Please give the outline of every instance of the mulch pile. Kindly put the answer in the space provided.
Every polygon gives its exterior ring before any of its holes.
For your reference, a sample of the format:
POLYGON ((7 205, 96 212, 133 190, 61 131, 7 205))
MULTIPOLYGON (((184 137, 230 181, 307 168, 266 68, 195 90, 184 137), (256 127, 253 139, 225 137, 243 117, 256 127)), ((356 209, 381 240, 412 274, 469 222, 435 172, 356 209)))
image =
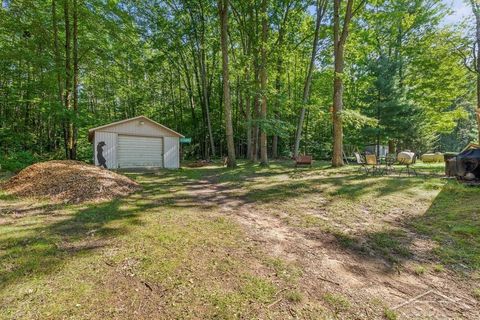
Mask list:
POLYGON ((50 161, 38 163, 30 166, 21 171, 15 176, 11 178, 0 187, 8 193, 16 196, 33 197, 46 197, 55 202, 72 203, 107 201, 116 198, 125 196, 140 189, 139 184, 124 176, 105 169, 77 161, 64 160, 66 161, 50 161))

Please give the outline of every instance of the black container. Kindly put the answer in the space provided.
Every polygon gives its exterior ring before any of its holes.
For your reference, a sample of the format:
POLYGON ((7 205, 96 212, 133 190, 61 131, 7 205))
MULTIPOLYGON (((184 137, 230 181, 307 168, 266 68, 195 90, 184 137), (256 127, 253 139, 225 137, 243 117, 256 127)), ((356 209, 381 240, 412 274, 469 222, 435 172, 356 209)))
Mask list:
POLYGON ((475 179, 480 179, 480 148, 472 148, 462 151, 456 158, 456 171, 457 176, 463 178, 469 173, 475 174, 475 179))

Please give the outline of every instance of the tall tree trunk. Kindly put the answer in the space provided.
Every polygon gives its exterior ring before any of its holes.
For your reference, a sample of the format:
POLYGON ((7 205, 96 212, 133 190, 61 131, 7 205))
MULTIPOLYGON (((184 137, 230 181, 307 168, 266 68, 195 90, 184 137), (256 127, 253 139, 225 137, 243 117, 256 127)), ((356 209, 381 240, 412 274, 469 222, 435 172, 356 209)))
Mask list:
POLYGON ((212 156, 215 156, 215 149, 210 117, 209 102, 209 93, 208 86, 205 47, 205 19, 201 1, 199 1, 200 9, 200 14, 199 19, 195 19, 196 15, 192 8, 189 8, 189 15, 190 15, 195 43, 192 47, 192 52, 194 63, 195 75, 200 99, 202 107, 203 117, 203 123, 206 131, 204 135, 204 155, 207 160, 210 158, 209 145, 212 156), (197 23, 201 28, 200 33, 197 29, 197 23), (194 62, 196 58, 197 62, 194 62))
MULTIPOLYGON (((250 90, 246 90, 245 95, 245 110, 246 132, 246 137, 247 141, 246 142, 247 146, 246 157, 247 159, 252 160, 252 138, 251 107, 250 90)), ((249 75, 248 68, 246 65, 245 70, 245 84, 247 84, 249 80, 249 75)))
POLYGON ((250 160, 256 163, 258 159, 259 143, 259 122, 258 122, 260 114, 260 100, 261 96, 259 90, 260 92, 259 81, 259 66, 258 49, 255 48, 253 54, 254 58, 253 63, 254 74, 253 72, 254 79, 254 83, 255 89, 252 103, 253 107, 253 114, 252 121, 253 119, 251 138, 251 151, 250 160))
MULTIPOLYGON (((61 107, 63 106, 63 90, 62 77, 61 73, 62 67, 61 57, 59 45, 58 26, 57 21, 57 17, 56 0, 52 0, 52 17, 53 35, 54 39, 53 39, 55 63, 56 74, 57 82, 58 106, 61 107)), ((65 137, 64 136, 65 150, 67 150, 67 146, 65 137)), ((52 131, 55 132, 55 121, 54 123, 54 127, 52 131)), ((55 141, 55 134, 54 132, 53 137, 55 141)), ((65 125, 63 128, 65 133, 65 125)), ((54 147, 55 149, 55 142, 54 147)))
POLYGON ((344 60, 344 53, 345 43, 348 36, 350 22, 353 15, 353 0, 347 0, 345 15, 343 21, 343 27, 340 29, 340 18, 341 4, 342 0, 334 0, 334 66, 333 102, 333 144, 332 167, 338 167, 343 166, 343 123, 342 119, 343 107, 343 93, 344 87, 343 82, 344 60))
MULTIPOLYGON (((267 111, 267 99, 266 95, 267 87, 267 75, 266 66, 267 60, 266 55, 267 55, 266 51, 268 31, 267 0, 262 0, 262 22, 261 45, 261 59, 260 74, 261 102, 261 112, 260 114, 262 121, 266 121, 267 111)), ((267 136, 264 125, 262 126, 260 134, 260 147, 261 165, 268 165, 267 142, 267 136)))
POLYGON ((207 83, 206 72, 205 61, 205 57, 203 54, 202 61, 201 70, 202 86, 204 94, 205 106, 206 117, 206 121, 209 139, 211 151, 211 155, 215 158, 215 148, 213 135, 212 130, 210 112, 209 103, 208 92, 207 83))
POLYGON ((69 0, 64 0, 65 38, 65 87, 64 102, 67 115, 65 122, 65 132, 66 150, 66 154, 68 159, 72 159, 73 141, 73 124, 70 118, 71 102, 71 39, 69 4, 69 0))
POLYGON ((316 20, 314 36, 311 55, 309 66, 307 70, 307 75, 305 79, 302 101, 302 107, 300 113, 299 120, 297 126, 294 145, 294 158, 298 158, 300 144, 305 116, 306 110, 306 105, 310 99, 311 85, 316 56, 318 48, 319 34, 322 19, 326 10, 328 2, 327 0, 317 0, 316 7, 316 20))
POLYGON ((227 166, 232 168, 236 167, 235 150, 233 135, 232 116, 232 111, 230 90, 229 69, 228 46, 228 0, 218 0, 218 6, 220 18, 221 39, 222 61, 223 91, 223 100, 225 119, 226 136, 228 157, 227 166))
MULTIPOLYGON (((274 115, 275 119, 279 119, 279 112, 281 105, 280 93, 281 91, 281 78, 282 74, 283 58, 282 56, 283 52, 279 52, 277 60, 275 87, 277 97, 275 105, 274 115)), ((277 133, 275 132, 273 136, 272 143, 272 158, 277 160, 278 156, 278 142, 279 138, 277 133)), ((281 28, 279 32, 280 32, 278 44, 278 47, 281 48, 282 43, 281 39, 283 38, 283 28, 281 28)))
MULTIPOLYGON (((275 119, 279 119, 279 113, 281 105, 280 93, 282 89, 282 81, 281 81, 283 73, 283 43, 285 31, 285 27, 288 20, 288 16, 290 11, 291 6, 293 2, 288 2, 285 11, 281 24, 279 26, 277 45, 277 58, 275 87, 276 91, 277 97, 275 105, 274 114, 275 119)), ((273 136, 272 143, 272 158, 277 159, 278 157, 278 146, 279 138, 277 133, 275 132, 273 136)))
POLYGON ((77 145, 78 129, 75 123, 77 119, 78 115, 78 94, 79 72, 79 68, 78 45, 78 0, 73 0, 73 61, 74 65, 73 84, 73 102, 74 118, 75 122, 72 123, 73 129, 72 146, 71 155, 71 159, 76 159, 77 153, 77 145))
POLYGON ((480 3, 476 0, 470 0, 473 12, 475 16, 476 22, 476 41, 474 47, 476 44, 476 49, 475 58, 476 58, 474 67, 476 72, 477 82, 477 105, 476 114, 478 133, 478 141, 480 144, 480 3))

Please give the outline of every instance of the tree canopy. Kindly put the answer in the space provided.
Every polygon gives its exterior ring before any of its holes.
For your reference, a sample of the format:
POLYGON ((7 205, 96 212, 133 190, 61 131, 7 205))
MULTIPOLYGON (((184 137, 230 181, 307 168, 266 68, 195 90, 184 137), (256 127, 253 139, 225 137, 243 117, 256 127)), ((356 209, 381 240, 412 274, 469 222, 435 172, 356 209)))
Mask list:
POLYGON ((476 40, 474 19, 453 25, 443 22, 450 9, 440 0, 338 0, 334 2, 318 0, 152 0, 145 1, 125 0, 108 1, 97 0, 3 0, 0 12, 0 161, 16 158, 76 158, 87 161, 93 157, 87 137, 89 128, 134 116, 144 115, 192 138, 192 144, 185 148, 185 157, 207 159, 227 155, 228 120, 230 116, 234 150, 237 157, 268 163, 268 157, 289 157, 293 155, 297 138, 299 152, 330 160, 334 144, 333 119, 341 115, 342 148, 346 153, 372 143, 387 144, 395 150, 409 149, 417 152, 438 151, 456 151, 478 138, 476 118, 476 55, 472 54, 476 40), (336 67, 335 11, 338 11, 339 32, 348 27, 341 70, 336 67), (342 109, 334 106, 334 80, 342 82, 342 109))

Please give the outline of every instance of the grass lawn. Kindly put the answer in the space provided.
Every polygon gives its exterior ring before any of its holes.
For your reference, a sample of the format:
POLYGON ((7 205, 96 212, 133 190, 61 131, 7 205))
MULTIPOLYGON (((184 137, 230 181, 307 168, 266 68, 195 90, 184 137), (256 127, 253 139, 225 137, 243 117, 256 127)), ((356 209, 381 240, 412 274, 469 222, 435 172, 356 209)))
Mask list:
POLYGON ((480 318, 480 188, 467 187, 441 177, 443 165, 416 165, 420 177, 394 175, 379 177, 359 174, 355 165, 333 170, 327 163, 318 162, 311 168, 295 169, 291 162, 278 161, 266 168, 242 162, 237 169, 231 170, 215 165, 177 170, 127 174, 142 185, 143 190, 126 198, 99 204, 71 205, 52 204, 47 201, 14 198, 0 193, 0 319, 83 319, 262 318, 352 319, 434 317, 438 313, 454 318, 480 318), (417 305, 396 306, 430 289, 448 297, 451 304, 445 311, 441 302, 419 311, 417 305))

